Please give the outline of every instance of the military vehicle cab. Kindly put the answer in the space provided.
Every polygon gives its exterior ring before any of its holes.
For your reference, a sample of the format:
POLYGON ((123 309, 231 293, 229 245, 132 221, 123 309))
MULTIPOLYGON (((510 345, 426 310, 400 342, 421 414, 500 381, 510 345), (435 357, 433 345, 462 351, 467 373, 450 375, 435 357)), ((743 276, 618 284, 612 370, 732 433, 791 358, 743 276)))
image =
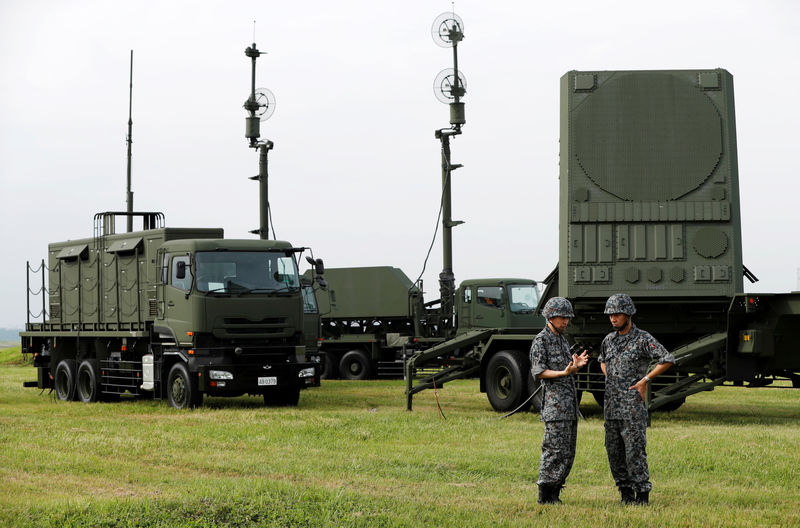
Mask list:
POLYGON ((476 328, 532 328, 544 326, 538 323, 534 315, 539 299, 539 291, 535 280, 515 278, 495 278, 491 279, 473 279, 463 281, 457 291, 455 307, 457 333, 463 333, 476 328))
POLYGON ((214 396, 262 395, 266 404, 297 405, 301 389, 319 385, 318 363, 306 362, 303 301, 296 257, 303 249, 281 240, 225 240, 221 228, 164 228, 162 213, 104 213, 95 215, 94 237, 49 244, 47 263, 42 262, 42 284, 48 279, 49 303, 43 302, 44 323, 29 322, 21 334, 23 351, 33 353, 38 375, 37 388, 53 388, 59 400, 98 401, 128 395, 167 399, 174 408, 201 406, 204 394, 214 396), (116 216, 136 215, 142 220, 142 230, 117 234, 113 231, 116 216))

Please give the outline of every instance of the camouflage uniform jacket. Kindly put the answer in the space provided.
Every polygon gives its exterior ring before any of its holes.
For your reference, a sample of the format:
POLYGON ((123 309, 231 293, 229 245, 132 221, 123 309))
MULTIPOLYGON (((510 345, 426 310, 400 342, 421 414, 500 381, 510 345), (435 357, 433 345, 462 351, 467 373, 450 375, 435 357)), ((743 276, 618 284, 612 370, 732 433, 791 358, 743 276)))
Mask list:
MULTIPOLYGON (((578 420, 575 376, 565 376, 563 377, 540 380, 543 386, 544 393, 541 414, 541 421, 546 421, 578 420)), ((546 370, 563 371, 572 359, 568 343, 562 335, 556 334, 546 326, 540 333, 536 335, 531 346, 530 353, 531 372, 535 378, 546 370)))
POLYGON ((607 335, 602 342, 599 361, 606 364, 606 372, 604 406, 604 419, 618 419, 635 420, 647 418, 647 411, 645 403, 636 390, 629 388, 645 376, 652 360, 657 360, 658 363, 675 362, 675 358, 654 337, 632 324, 628 334, 622 335, 615 331, 607 335))

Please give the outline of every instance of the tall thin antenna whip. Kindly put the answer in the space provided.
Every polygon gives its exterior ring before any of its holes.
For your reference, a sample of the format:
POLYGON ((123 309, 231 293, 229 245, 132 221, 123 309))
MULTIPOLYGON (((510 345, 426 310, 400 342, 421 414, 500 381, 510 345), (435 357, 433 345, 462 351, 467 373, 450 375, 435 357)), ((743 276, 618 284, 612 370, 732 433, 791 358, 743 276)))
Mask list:
POLYGON ((127 214, 127 232, 133 232, 133 193, 131 189, 132 184, 131 181, 132 147, 132 81, 133 59, 133 50, 131 50, 130 59, 130 73, 129 96, 129 109, 128 132, 126 140, 127 146, 127 214))

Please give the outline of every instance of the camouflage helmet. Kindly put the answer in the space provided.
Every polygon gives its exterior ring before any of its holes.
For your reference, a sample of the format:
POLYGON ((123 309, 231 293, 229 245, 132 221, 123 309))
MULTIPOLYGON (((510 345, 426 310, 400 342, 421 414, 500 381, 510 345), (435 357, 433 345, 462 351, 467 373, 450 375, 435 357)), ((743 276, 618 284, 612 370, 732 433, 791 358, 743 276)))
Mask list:
POLYGON ((636 313, 636 308, 630 296, 622 293, 611 295, 607 300, 604 312, 606 314, 617 314, 619 313, 631 316, 636 313))
POLYGON ((563 317, 572 318, 575 316, 571 303, 566 299, 562 297, 553 297, 547 301, 542 311, 542 315, 545 319, 549 319, 553 317, 563 317))

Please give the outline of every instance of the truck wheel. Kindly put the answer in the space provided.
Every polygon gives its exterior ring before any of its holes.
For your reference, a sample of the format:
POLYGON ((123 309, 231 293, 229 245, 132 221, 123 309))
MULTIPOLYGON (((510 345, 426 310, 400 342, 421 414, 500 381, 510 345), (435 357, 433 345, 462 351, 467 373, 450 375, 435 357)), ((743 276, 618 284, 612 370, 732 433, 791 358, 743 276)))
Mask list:
POLYGON ((294 388, 276 388, 264 393, 264 404, 267 406, 289 406, 293 407, 298 405, 300 390, 299 386, 294 388))
POLYGON ((352 350, 343 355, 339 365, 340 375, 342 379, 353 380, 364 380, 370 378, 372 370, 371 359, 362 350, 352 350))
POLYGON ((321 375, 321 379, 336 379, 338 376, 337 367, 338 365, 337 356, 330 352, 324 353, 323 368, 321 375))
POLYGON ((591 391, 592 395, 597 403, 602 407, 604 406, 604 391, 591 391))
POLYGON ((166 389, 168 394, 168 400, 171 406, 178 409, 191 408, 202 405, 202 394, 198 392, 196 385, 192 381, 186 368, 183 363, 176 363, 170 370, 168 376, 166 389))
POLYGON ((79 400, 86 403, 95 402, 99 399, 99 390, 97 362, 94 360, 85 360, 78 366, 77 381, 77 395, 79 400))
POLYGON ((54 385, 56 396, 60 401, 71 401, 75 399, 75 361, 70 359, 64 359, 59 362, 56 367, 54 377, 54 385))
POLYGON ((493 408, 499 412, 508 412, 517 408, 529 394, 526 389, 528 378, 525 371, 523 354, 514 351, 501 351, 494 355, 487 364, 485 385, 488 398, 493 408))

